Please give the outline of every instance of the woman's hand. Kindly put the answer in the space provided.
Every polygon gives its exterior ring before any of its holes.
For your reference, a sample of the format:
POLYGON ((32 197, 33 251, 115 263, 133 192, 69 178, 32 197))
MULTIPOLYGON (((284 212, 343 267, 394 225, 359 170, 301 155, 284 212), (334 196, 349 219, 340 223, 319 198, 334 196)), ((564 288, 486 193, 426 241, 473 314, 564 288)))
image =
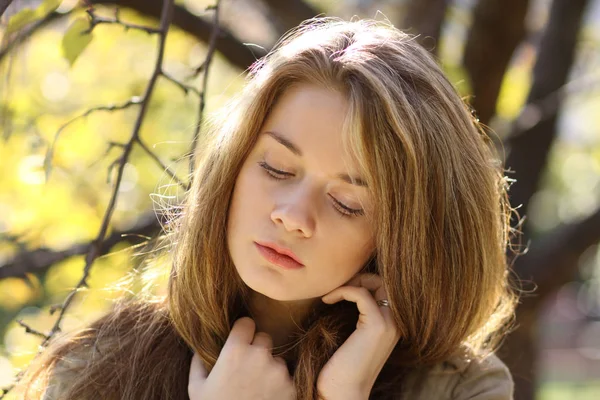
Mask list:
POLYGON ((331 304, 344 300, 355 302, 360 313, 356 329, 327 362, 320 373, 317 382, 317 388, 319 392, 326 400, 345 399, 367 399, 377 377, 398 341, 400 337, 399 331, 395 323, 390 309, 385 306, 379 306, 375 301, 387 299, 382 280, 380 276, 373 274, 359 274, 346 284, 330 292, 321 299, 326 303, 331 304))
POLYGON ((190 368, 188 391, 190 400, 239 400, 245 399, 284 400, 294 400, 296 396, 294 387, 285 362, 281 357, 273 357, 271 352, 273 346, 271 337, 263 332, 255 332, 256 326, 252 318, 242 317, 235 322, 213 369, 208 374, 197 354, 193 356, 190 368))

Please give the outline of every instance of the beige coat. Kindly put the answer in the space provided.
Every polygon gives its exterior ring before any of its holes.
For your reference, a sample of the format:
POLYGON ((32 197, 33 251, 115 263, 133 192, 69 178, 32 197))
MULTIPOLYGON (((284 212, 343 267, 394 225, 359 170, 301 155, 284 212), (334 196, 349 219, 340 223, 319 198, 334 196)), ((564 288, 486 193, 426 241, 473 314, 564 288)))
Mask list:
POLYGON ((494 354, 481 361, 473 360, 463 357, 454 357, 443 363, 438 364, 426 371, 417 371, 408 376, 405 385, 406 391, 401 400, 512 400, 514 387, 511 375, 508 369, 494 354))
MULTIPOLYGON (((400 400, 513 400, 513 383, 511 375, 506 366, 493 354, 483 361, 471 360, 465 355, 452 357, 447 361, 425 370, 417 370, 408 375, 404 384, 405 391, 400 400)), ((68 357, 59 363, 53 372, 53 376, 42 400, 60 400, 62 391, 68 386, 71 374, 79 368, 83 368, 89 360, 84 357, 68 357)))

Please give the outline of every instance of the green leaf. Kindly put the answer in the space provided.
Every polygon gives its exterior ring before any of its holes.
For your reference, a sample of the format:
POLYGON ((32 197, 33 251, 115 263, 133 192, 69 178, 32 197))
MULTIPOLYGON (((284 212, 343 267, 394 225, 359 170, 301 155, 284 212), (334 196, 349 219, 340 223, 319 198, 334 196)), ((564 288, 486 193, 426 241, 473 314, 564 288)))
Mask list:
POLYGON ((35 9, 29 8, 24 8, 10 18, 8 22, 6 33, 11 33, 21 29, 31 23, 46 17, 47 15, 56 10, 63 0, 44 0, 40 6, 35 9))
POLYGON ((56 10, 62 2, 62 0, 44 0, 44 1, 38 8, 43 15, 44 16, 45 16, 52 12, 56 10))
POLYGON ((78 57, 91 41, 92 37, 91 33, 85 33, 90 27, 89 21, 84 18, 77 18, 70 26, 66 32, 62 40, 62 48, 64 57, 68 60, 71 66, 72 66, 78 57))
POLYGON ((36 11, 30 8, 25 8, 20 11, 12 16, 9 20, 7 26, 6 33, 11 33, 21 29, 28 24, 37 20, 38 19, 36 11))

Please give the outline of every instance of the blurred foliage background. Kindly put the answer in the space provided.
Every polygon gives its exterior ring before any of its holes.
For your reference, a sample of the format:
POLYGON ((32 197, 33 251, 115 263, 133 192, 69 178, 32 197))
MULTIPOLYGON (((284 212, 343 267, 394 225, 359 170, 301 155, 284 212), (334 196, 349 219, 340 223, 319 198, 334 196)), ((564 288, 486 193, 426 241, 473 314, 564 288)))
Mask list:
POLYGON ((61 305, 73 295, 59 326, 65 331, 84 325, 108 311, 114 299, 145 291, 164 293, 169 263, 167 258, 147 259, 144 241, 160 233, 161 207, 174 203, 189 174, 189 153, 199 120, 200 90, 204 95, 206 116, 241 89, 247 66, 270 49, 281 34, 305 19, 321 13, 346 18, 354 16, 387 20, 414 35, 436 56, 450 78, 494 136, 512 179, 511 202, 525 216, 522 241, 528 252, 514 261, 514 269, 528 292, 517 312, 518 329, 508 337, 500 355, 512 370, 517 386, 516 399, 596 399, 600 397, 600 129, 600 0, 288 0, 225 0, 218 3, 203 0, 139 1, 14 0, 0 2, 0 320, 0 387, 9 387, 18 371, 27 366, 46 336, 54 329, 61 305), (169 28, 160 75, 148 100, 144 94, 155 71, 161 35, 123 24, 158 28, 162 5, 169 3, 174 7, 164 21, 169 28), (147 103, 138 135, 119 176, 119 163, 139 116, 142 101, 147 103), (120 183, 111 217, 105 217, 116 182, 120 183), (96 18, 105 19, 88 33, 91 7, 96 18), (81 283, 87 256, 91 264, 85 286, 81 283), (215 49, 214 56, 199 74, 194 73, 215 49), (88 110, 113 105, 115 109, 96 110, 81 118, 88 110), (104 220, 110 223, 98 242, 104 220), (215 25, 220 32, 211 43, 215 25), (38 333, 26 332, 26 325, 38 333))

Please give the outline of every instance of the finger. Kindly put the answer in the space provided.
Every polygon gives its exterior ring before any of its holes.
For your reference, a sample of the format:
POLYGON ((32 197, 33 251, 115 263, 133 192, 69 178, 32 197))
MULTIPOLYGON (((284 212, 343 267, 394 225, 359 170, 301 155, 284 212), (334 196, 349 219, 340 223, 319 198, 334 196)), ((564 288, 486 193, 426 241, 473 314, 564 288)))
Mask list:
POLYGON ((372 291, 376 290, 383 285, 383 281, 380 275, 369 273, 361 273, 355 275, 352 279, 347 282, 346 285, 360 287, 364 287, 372 291))
POLYGON ((332 304, 344 300, 350 301, 356 303, 359 311, 362 316, 370 319, 373 318, 383 317, 380 308, 371 294, 365 287, 343 286, 336 289, 325 296, 321 299, 326 303, 332 304))
POLYGON ((270 335, 264 332, 256 332, 256 333, 252 342, 252 345, 259 346, 272 350, 273 345, 273 341, 270 335))
POLYGON ((387 294, 385 288, 383 284, 383 280, 380 275, 368 273, 362 273, 354 276, 346 285, 350 286, 359 287, 364 287, 371 292, 376 301, 381 300, 388 300, 387 294))
POLYGON ((297 390, 295 386, 293 385, 292 384, 289 390, 289 394, 286 398, 285 396, 284 398, 292 400, 296 400, 298 398, 297 395, 297 390))
POLYGON ((283 357, 279 356, 275 357, 273 357, 273 360, 278 363, 287 368, 287 364, 283 357))
POLYGON ((236 343, 250 344, 253 340, 255 332, 256 326, 255 322, 251 318, 247 317, 242 317, 235 321, 232 327, 228 337, 224 345, 224 349, 236 343))
POLYGON ((189 378, 189 382, 188 387, 190 391, 198 391, 206 379, 208 375, 208 373, 201 360, 197 353, 194 352, 191 362, 190 367, 189 378))
POLYGON ((384 286, 382 277, 380 275, 372 274, 361 274, 360 279, 360 285, 368 289, 373 295, 376 301, 381 300, 389 300, 384 286))
MULTIPOLYGON (((280 367, 288 373, 288 378, 291 380, 293 380, 293 375, 291 374, 286 361, 285 360, 282 356, 275 356, 277 357, 273 357, 272 359, 275 363, 280 365, 280 367)), ((293 398, 296 399, 296 397, 293 398)))

